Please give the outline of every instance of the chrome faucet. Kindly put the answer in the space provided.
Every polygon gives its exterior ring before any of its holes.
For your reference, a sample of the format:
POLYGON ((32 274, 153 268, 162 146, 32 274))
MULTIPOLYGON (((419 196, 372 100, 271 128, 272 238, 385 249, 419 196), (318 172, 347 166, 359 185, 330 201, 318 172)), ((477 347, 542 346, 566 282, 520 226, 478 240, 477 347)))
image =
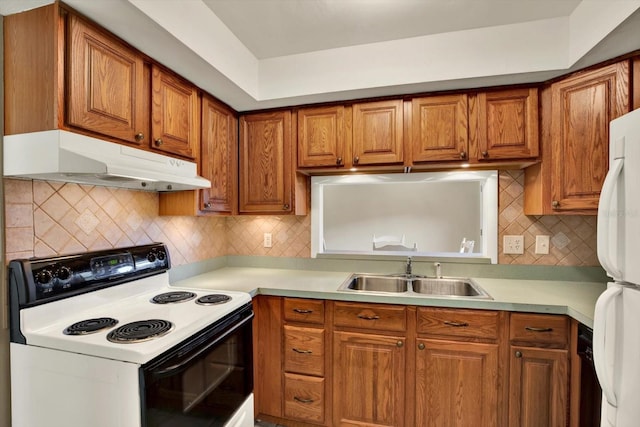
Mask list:
POLYGON ((436 269, 436 278, 442 278, 441 264, 439 262, 435 262, 434 265, 436 269))
POLYGON ((405 267, 405 275, 407 276, 411 276, 412 274, 412 259, 411 257, 407 257, 407 259, 405 267))

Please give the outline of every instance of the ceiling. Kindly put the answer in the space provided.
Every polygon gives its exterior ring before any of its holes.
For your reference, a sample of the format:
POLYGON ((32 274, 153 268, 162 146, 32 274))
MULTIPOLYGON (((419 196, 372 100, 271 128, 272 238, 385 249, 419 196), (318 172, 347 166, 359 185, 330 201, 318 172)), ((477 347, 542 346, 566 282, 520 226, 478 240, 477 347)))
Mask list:
MULTIPOLYGON (((155 59, 179 73, 239 111, 368 97, 541 81, 640 48, 640 0, 90 0, 65 0, 68 4, 155 59)), ((0 0, 0 14, 5 15, 52 2, 48 0, 0 0)))

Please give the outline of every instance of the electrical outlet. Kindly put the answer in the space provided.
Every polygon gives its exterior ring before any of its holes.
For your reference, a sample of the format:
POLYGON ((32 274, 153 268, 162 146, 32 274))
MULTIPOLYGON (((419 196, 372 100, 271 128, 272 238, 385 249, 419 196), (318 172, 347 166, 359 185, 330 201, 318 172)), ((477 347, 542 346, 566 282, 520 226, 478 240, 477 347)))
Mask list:
POLYGON ((263 247, 267 248, 271 248, 272 246, 272 234, 270 233, 264 233, 263 238, 263 247))
POLYGON ((503 238, 503 254, 524 254, 524 237, 521 235, 505 235, 503 238))
POLYGON ((549 254, 549 249, 550 236, 546 235, 537 235, 536 238, 535 253, 538 254, 549 254))

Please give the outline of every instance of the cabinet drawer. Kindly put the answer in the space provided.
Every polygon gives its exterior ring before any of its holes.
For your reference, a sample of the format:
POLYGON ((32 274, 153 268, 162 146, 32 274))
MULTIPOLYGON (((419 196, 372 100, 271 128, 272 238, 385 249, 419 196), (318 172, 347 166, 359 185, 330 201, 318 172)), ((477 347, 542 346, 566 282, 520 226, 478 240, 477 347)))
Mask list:
POLYGON ((425 308, 420 306, 417 311, 417 332, 438 336, 467 338, 498 339, 499 312, 489 311, 454 309, 425 308))
POLYGON ((406 308, 402 306, 351 303, 335 302, 334 319, 335 326, 353 327, 363 329, 373 329, 379 331, 406 331, 406 308))
POLYGON ((543 345, 564 347, 567 345, 569 324, 568 320, 565 316, 557 315, 512 313, 510 323, 510 341, 526 342, 543 345))
POLYGON ((324 300, 318 300, 294 298, 284 298, 284 317, 286 321, 292 321, 316 324, 324 324, 324 300))
POLYGON ((285 418, 294 419, 324 424, 325 420, 325 382, 324 378, 310 377, 299 375, 285 373, 285 391, 284 412, 285 418))
POLYGON ((311 375, 324 376, 324 329, 296 327, 285 324, 284 329, 284 368, 286 372, 292 372, 311 375))

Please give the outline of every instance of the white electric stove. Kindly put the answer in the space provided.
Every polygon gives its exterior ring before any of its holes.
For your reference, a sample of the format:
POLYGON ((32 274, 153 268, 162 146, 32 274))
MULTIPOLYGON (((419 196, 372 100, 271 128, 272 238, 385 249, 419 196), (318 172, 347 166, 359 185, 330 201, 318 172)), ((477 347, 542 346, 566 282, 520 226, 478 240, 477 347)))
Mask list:
POLYGON ((253 426, 251 298, 247 293, 170 287, 168 276, 170 261, 167 249, 162 243, 58 257, 11 261, 9 270, 11 334, 12 427, 128 427, 253 426))

